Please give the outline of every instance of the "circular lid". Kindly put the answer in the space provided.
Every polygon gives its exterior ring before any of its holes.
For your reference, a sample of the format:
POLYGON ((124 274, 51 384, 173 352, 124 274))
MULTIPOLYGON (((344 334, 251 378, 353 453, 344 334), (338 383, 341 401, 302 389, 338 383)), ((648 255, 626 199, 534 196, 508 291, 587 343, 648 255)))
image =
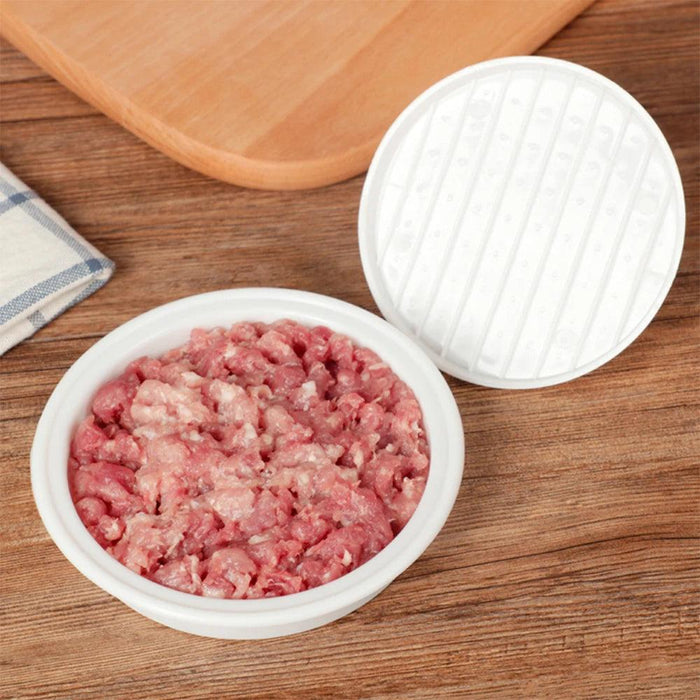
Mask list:
POLYGON ((360 204, 359 235, 363 267, 374 298, 386 318, 417 341, 443 371, 486 387, 532 388, 568 381, 601 365, 628 346, 650 322, 668 292, 679 264, 685 228, 685 211, 681 181, 673 155, 658 126, 639 103, 615 83, 586 68, 560 60, 537 57, 515 57, 476 64, 446 78, 418 97, 397 119, 380 144, 367 175, 360 204))

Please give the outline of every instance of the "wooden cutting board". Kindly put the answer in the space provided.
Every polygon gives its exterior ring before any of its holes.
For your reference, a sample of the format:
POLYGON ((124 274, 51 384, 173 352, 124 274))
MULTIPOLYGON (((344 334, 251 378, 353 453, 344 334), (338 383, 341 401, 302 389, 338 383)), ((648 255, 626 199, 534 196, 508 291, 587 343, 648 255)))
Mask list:
POLYGON ((1 33, 59 81, 140 137, 184 165, 216 178, 251 187, 283 189, 314 187, 340 181, 365 170, 382 135, 405 106, 432 83, 469 64, 497 56, 531 53, 592 2, 590 0, 219 0, 1 0, 1 33))

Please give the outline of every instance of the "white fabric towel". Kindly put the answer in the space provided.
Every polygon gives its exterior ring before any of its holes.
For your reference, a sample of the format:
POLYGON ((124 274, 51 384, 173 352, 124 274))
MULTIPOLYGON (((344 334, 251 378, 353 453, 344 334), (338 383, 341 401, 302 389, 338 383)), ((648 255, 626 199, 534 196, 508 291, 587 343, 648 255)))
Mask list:
POLYGON ((50 207, 0 163, 0 355, 33 333, 65 310, 91 294, 107 282, 114 270, 114 264, 80 236, 50 207))

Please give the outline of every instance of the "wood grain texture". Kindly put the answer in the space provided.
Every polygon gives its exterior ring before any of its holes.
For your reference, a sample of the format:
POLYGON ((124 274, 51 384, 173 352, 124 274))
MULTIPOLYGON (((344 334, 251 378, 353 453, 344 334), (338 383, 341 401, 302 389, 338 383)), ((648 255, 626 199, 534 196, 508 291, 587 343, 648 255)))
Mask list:
POLYGON ((329 294, 376 311, 361 272, 355 224, 362 178, 315 191, 290 193, 244 190, 200 176, 155 151, 55 83, 6 43, 0 45, 0 158, 118 266, 108 285, 0 359, 0 599, 0 698, 378 698, 550 697, 689 698, 698 695, 700 590, 699 435, 700 160, 698 6, 695 0, 601 0, 548 43, 540 53, 581 62, 620 83, 646 106, 665 133, 678 160, 685 188, 688 214, 687 238, 678 276, 655 321, 623 354, 591 374, 561 386, 520 392, 492 390, 450 380, 464 420, 467 460, 462 488, 450 520, 425 555, 373 601, 339 622, 295 637, 254 642, 204 640, 167 629, 136 614, 83 578, 62 556, 41 526, 30 492, 28 459, 34 428, 44 404, 63 372, 98 338, 145 309, 185 295, 227 287, 272 283, 329 294))
POLYGON ((526 9, 522 0, 305 0, 238 0, 231 2, 176 0, 1 0, 3 35, 68 87, 152 145, 195 170, 239 185, 277 189, 295 189, 330 184, 364 172, 382 135, 402 109, 433 82, 469 64, 497 56, 531 53, 587 6, 593 0, 528 0, 526 9))

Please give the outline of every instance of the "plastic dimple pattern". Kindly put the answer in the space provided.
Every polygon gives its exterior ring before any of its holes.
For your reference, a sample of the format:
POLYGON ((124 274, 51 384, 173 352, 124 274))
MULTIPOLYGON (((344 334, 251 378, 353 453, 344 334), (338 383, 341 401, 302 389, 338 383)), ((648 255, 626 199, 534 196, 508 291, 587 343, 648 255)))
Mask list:
POLYGON ((675 162, 663 135, 644 109, 621 88, 592 71, 559 60, 527 57, 492 61, 466 69, 433 87, 401 115, 380 146, 366 181, 359 220, 363 262, 375 299, 386 317, 420 342, 442 369, 477 384, 515 388, 541 386, 568 380, 601 365, 631 343, 658 310, 676 273, 683 241, 685 218, 682 188, 675 162))

